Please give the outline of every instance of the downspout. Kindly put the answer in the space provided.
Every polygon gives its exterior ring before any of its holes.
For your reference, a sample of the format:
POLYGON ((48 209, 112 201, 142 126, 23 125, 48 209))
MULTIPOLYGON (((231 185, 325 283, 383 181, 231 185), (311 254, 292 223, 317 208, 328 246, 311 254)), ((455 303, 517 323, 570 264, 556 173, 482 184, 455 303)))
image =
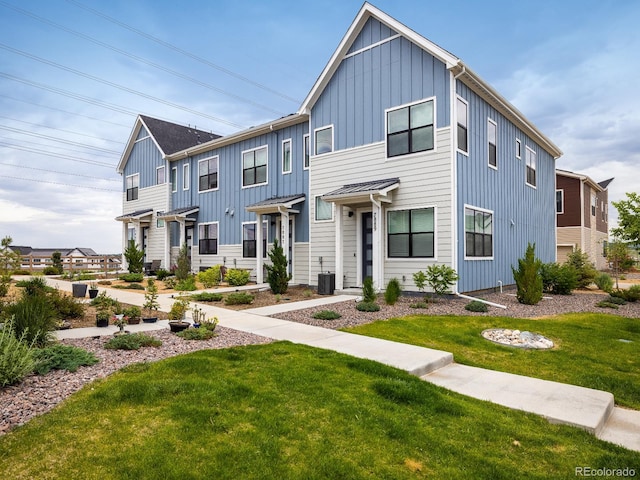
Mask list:
MULTIPOLYGON (((451 129, 452 135, 451 158, 451 191, 452 217, 451 226, 452 230, 451 234, 452 238, 452 257, 451 261, 453 269, 458 273, 458 256, 459 240, 457 189, 457 145, 458 141, 457 128, 457 110, 455 106, 457 103, 456 82, 459 77, 466 73, 466 66, 462 64, 462 69, 457 75, 453 76, 453 80, 450 87, 451 109, 451 129)), ((458 280, 453 284, 454 293, 458 293, 458 280)))
POLYGON ((459 297, 473 301, 477 301, 485 304, 499 308, 505 309, 506 311, 507 307, 506 306, 488 301, 482 299, 469 296, 459 293, 455 292, 455 295, 459 297))

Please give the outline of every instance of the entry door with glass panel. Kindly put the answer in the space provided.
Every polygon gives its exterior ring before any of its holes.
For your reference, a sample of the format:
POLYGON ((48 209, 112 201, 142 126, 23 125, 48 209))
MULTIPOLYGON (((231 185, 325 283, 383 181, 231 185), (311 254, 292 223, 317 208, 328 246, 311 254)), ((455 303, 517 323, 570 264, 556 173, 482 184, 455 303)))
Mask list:
POLYGON ((362 245, 362 282, 365 278, 373 276, 373 227, 372 212, 366 212, 361 214, 361 221, 362 229, 361 233, 362 245))
MULTIPOLYGON (((294 227, 295 229, 293 218, 289 218, 289 233, 288 238, 289 236, 288 255, 287 253, 288 259, 288 271, 289 275, 293 275, 293 271, 292 267, 293 263, 293 254, 294 232, 294 227)), ((280 218, 278 221, 279 232, 278 230, 278 236, 281 247, 282 245, 282 226, 280 218)))
POLYGON ((186 237, 186 241, 188 254, 188 258, 190 259, 192 258, 192 254, 193 236, 194 229, 191 225, 191 227, 186 227, 186 231, 185 233, 186 237))

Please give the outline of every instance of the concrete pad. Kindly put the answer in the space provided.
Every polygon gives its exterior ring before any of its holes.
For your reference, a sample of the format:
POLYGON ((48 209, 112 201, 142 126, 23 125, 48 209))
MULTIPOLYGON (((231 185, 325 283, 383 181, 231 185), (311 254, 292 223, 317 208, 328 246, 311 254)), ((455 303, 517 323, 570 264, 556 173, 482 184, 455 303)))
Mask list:
POLYGON ((245 310, 246 312, 261 315, 276 315, 280 313, 327 305, 348 301, 355 301, 356 296, 350 295, 338 295, 336 296, 330 296, 308 300, 286 303, 279 303, 271 306, 261 307, 245 310))
POLYGON ((640 452, 640 411, 615 407, 608 421, 602 430, 597 435, 598 438, 624 447, 628 449, 640 452))
POLYGON ((420 378, 429 382, 471 397, 488 401, 511 408, 537 414, 547 418, 550 422, 575 426, 596 434, 602 430, 614 407, 614 398, 611 393, 577 386, 564 384, 517 375, 456 364, 452 364, 420 378))

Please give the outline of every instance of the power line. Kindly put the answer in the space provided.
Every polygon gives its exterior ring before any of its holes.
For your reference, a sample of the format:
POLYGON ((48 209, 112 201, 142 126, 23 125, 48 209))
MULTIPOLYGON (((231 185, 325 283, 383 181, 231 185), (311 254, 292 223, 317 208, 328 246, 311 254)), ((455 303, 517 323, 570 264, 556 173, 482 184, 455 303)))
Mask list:
POLYGON ((299 100, 277 91, 265 85, 250 79, 212 62, 180 48, 159 38, 137 29, 127 24, 76 1, 72 0, 67 1, 108 21, 124 28, 148 39, 163 46, 195 60, 233 77, 248 83, 261 89, 269 92, 280 97, 295 103, 298 105, 301 103, 299 100))
POLYGON ((51 136, 38 133, 33 133, 26 130, 0 125, 0 129, 10 131, 12 132, 35 137, 66 144, 75 146, 79 146, 87 149, 100 151, 102 152, 120 154, 120 151, 106 149, 104 148, 91 146, 84 144, 51 136))
MULTIPOLYGON (((45 144, 31 141, 23 139, 19 139, 12 137, 0 137, 0 139, 7 141, 15 141, 21 144, 25 144, 34 145, 38 147, 45 147, 49 149, 53 149, 60 150, 64 152, 69 152, 86 154, 87 152, 83 150, 78 150, 57 145, 45 144)), ((113 158, 113 154, 97 152, 91 152, 92 157, 93 156, 111 158, 113 158)))
POLYGON ((2 118, 17 122, 22 123, 33 126, 41 127, 45 128, 59 131, 63 132, 95 139, 107 142, 115 143, 123 146, 124 142, 98 137, 82 133, 64 129, 62 129, 45 125, 33 123, 13 118, 0 115, 0 118, 2 118))
POLYGON ((94 190, 98 190, 112 192, 121 192, 120 190, 110 189, 85 185, 77 185, 43 180, 31 179, 19 177, 3 175, 2 177, 11 179, 41 183, 50 184, 69 187, 90 189, 94 190))
POLYGON ((0 142, 0 146, 3 146, 17 150, 24 151, 32 153, 41 154, 47 156, 59 158, 76 162, 80 163, 84 163, 101 167, 110 168, 115 168, 115 165, 111 164, 104 163, 66 155, 58 154, 54 152, 50 152, 45 150, 35 149, 24 147, 19 145, 11 144, 4 142, 0 142))
POLYGON ((114 182, 122 182, 118 179, 111 179, 96 177, 74 173, 64 172, 45 169, 35 167, 31 167, 24 165, 17 165, 6 163, 0 162, 0 165, 12 167, 46 172, 79 177, 103 181, 114 182))

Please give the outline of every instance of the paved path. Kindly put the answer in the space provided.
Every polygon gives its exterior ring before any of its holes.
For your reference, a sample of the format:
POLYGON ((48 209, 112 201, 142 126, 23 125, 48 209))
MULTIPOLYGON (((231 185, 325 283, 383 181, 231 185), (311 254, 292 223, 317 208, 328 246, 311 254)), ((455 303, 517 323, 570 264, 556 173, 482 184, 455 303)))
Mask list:
MULTIPOLYGON (((200 305, 208 317, 217 317, 222 326, 263 336, 277 340, 284 340, 336 351, 357 357, 377 361, 406 371, 426 381, 474 398, 485 400, 511 408, 541 415, 551 422, 570 425, 585 429, 603 439, 640 452, 640 411, 622 409, 615 406, 612 393, 517 375, 455 364, 451 353, 317 327, 265 316, 307 307, 354 299, 354 296, 341 295, 240 311, 236 311, 208 305, 200 305)), ((106 328, 92 328, 57 331, 58 338, 73 338, 90 336, 111 335, 117 328, 111 326, 106 328)), ((125 303, 141 305, 144 299, 142 294, 108 288, 109 295, 125 303)), ((131 325, 126 328, 131 331, 147 331, 167 328, 167 321, 161 321, 154 324, 131 325)), ((160 310, 168 312, 174 300, 171 295, 159 295, 160 310)), ((48 283, 67 291, 71 291, 71 283, 48 278, 48 283)))

